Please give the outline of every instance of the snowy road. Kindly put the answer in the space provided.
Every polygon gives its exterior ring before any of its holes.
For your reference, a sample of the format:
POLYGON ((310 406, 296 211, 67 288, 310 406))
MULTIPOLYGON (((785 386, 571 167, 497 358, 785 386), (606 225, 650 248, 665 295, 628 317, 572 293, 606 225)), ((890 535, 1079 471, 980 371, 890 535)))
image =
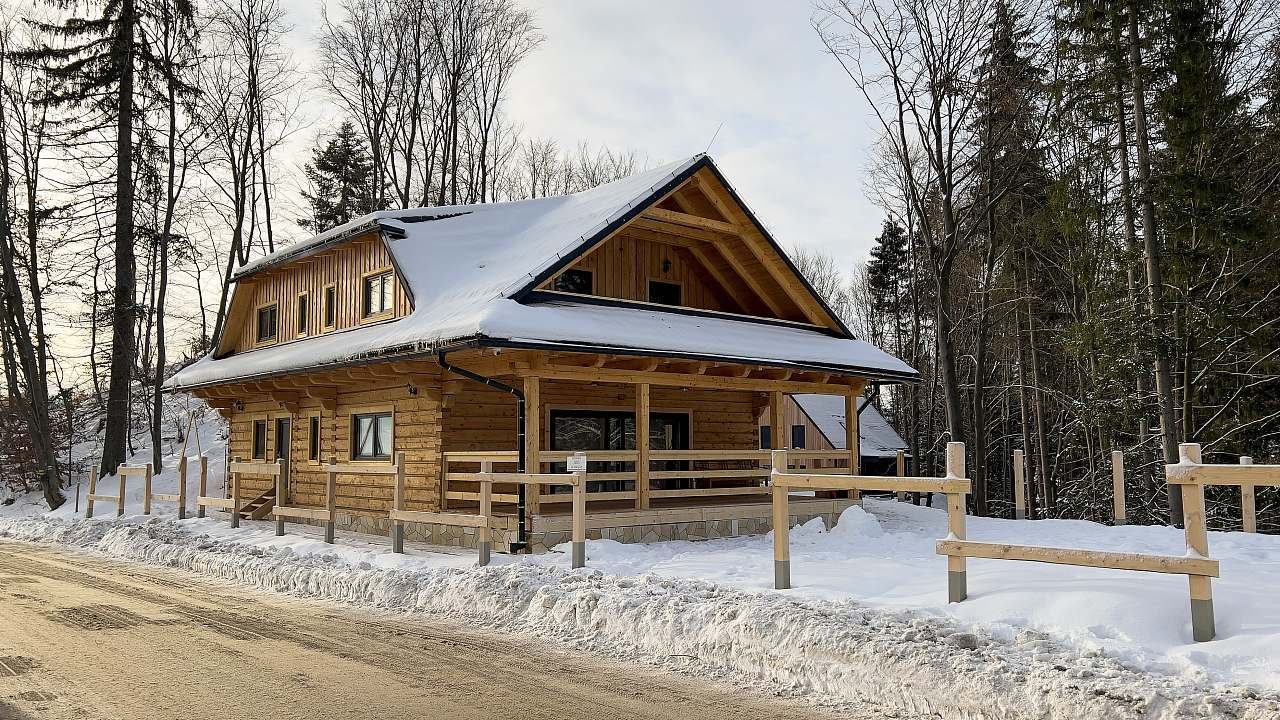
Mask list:
POLYGON ((224 718, 510 718, 673 718, 736 719, 829 717, 810 708, 640 666, 625 665, 536 642, 474 632, 451 623, 375 613, 326 603, 269 595, 167 569, 118 562, 51 548, 0 540, 0 719, 219 717, 224 718))

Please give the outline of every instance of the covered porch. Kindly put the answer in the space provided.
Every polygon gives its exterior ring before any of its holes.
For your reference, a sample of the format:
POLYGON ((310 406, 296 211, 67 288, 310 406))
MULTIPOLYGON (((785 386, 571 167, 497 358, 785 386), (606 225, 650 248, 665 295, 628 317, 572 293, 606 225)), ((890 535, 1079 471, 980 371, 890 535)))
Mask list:
MULTIPOLYGON (((446 376, 443 395, 441 506, 447 512, 479 512, 480 472, 564 473, 568 457, 581 452, 587 458, 587 526, 591 536, 634 542, 720 537, 767 532, 770 520, 769 487, 770 451, 761 449, 758 417, 767 407, 776 448, 786 448, 791 434, 784 424, 784 399, 790 393, 816 393, 840 396, 852 408, 867 382, 863 378, 831 372, 761 366, 736 362, 690 361, 604 354, 490 350, 457 363, 468 372, 498 380, 524 399, 523 455, 513 444, 519 433, 516 404, 500 388, 484 387, 471 378, 446 376)), ((523 497, 526 537, 534 549, 568 539, 572 494, 553 486, 527 485, 523 497)), ((859 452, 857 412, 851 412, 845 450, 788 449, 791 467, 838 474, 858 473, 859 452)), ((519 525, 521 499, 517 485, 496 483, 492 497, 500 548, 504 531, 514 539, 519 525)), ((820 515, 831 521, 858 498, 830 493, 823 497, 797 497, 791 506, 798 522, 820 515)))

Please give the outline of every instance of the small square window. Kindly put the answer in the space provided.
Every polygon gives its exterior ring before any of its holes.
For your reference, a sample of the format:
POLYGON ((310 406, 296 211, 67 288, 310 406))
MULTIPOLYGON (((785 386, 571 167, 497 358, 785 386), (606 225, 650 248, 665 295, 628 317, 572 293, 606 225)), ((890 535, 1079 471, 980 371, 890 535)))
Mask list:
POLYGON ((379 413, 356 414, 352 416, 352 451, 351 455, 354 460, 381 460, 390 459, 393 441, 393 421, 391 412, 381 412, 379 413))
POLYGON ((253 423, 252 448, 252 457, 255 459, 265 459, 266 455, 267 431, 267 420, 255 420, 253 423))
POLYGON ((275 340, 277 333, 277 304, 271 304, 257 310, 257 327, 256 338, 259 343, 271 341, 275 340))
POLYGON ((590 270, 576 269, 568 269, 557 276, 553 282, 553 290, 579 294, 593 294, 593 274, 590 270))
POLYGON ((309 331, 309 296, 305 293, 299 295, 297 299, 296 316, 296 324, 297 334, 299 337, 306 336, 309 331))
POLYGON ((392 308, 392 274, 389 270, 366 277, 364 281, 363 304, 363 317, 369 317, 389 312, 392 308))
POLYGON ((682 289, 681 284, 654 280, 650 280, 648 290, 649 302, 659 304, 677 306, 682 305, 682 289))
POLYGON ((336 286, 330 285, 324 288, 323 293, 323 327, 327 329, 332 329, 336 323, 336 286))
POLYGON ((791 446, 795 449, 806 449, 806 429, 804 425, 793 425, 791 429, 791 446))
POLYGON ((321 418, 317 415, 309 417, 309 430, 308 459, 311 461, 318 461, 320 453, 321 418))

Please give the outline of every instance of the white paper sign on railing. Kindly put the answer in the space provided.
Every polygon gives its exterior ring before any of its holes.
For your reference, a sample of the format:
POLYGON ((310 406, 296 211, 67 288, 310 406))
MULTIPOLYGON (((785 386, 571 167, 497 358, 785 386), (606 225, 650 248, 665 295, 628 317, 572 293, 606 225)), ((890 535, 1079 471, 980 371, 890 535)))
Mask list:
POLYGON ((568 472, 585 472, 587 469, 587 458, 585 453, 575 453, 567 458, 566 463, 568 472))

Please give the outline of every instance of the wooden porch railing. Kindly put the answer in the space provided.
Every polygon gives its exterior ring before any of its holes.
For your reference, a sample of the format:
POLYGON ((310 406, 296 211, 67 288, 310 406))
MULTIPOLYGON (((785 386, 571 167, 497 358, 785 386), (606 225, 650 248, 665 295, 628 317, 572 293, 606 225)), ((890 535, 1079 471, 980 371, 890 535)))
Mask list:
MULTIPOLYGON (((642 500, 669 498, 766 495, 769 491, 765 484, 771 469, 771 451, 748 449, 741 450, 712 449, 708 450, 650 450, 648 480, 684 480, 703 481, 706 487, 641 491, 641 487, 620 491, 599 490, 586 493, 587 502, 635 501, 637 509, 643 508, 642 500), (692 467, 686 470, 653 469, 654 463, 684 461, 692 467), (756 481, 750 484, 743 484, 744 480, 756 481)), ((516 451, 463 451, 443 453, 442 491, 445 509, 460 502, 479 502, 481 498, 480 469, 483 464, 514 466, 517 461, 516 451)), ((639 462, 639 452, 635 450, 585 452, 588 462, 639 462)), ((846 451, 795 450, 787 452, 790 458, 848 460, 846 451)), ((518 498, 511 483, 496 478, 491 502, 513 504, 518 498)), ((633 471, 590 472, 589 481, 638 481, 639 472, 633 471)), ((571 503, 570 493, 548 494, 538 492, 530 507, 571 503)), ((539 470, 543 464, 562 462, 575 453, 568 451, 539 451, 538 457, 539 470)), ((813 473, 848 474, 848 468, 814 468, 813 473)), ((544 483, 534 483, 530 489, 541 488, 544 483)))

